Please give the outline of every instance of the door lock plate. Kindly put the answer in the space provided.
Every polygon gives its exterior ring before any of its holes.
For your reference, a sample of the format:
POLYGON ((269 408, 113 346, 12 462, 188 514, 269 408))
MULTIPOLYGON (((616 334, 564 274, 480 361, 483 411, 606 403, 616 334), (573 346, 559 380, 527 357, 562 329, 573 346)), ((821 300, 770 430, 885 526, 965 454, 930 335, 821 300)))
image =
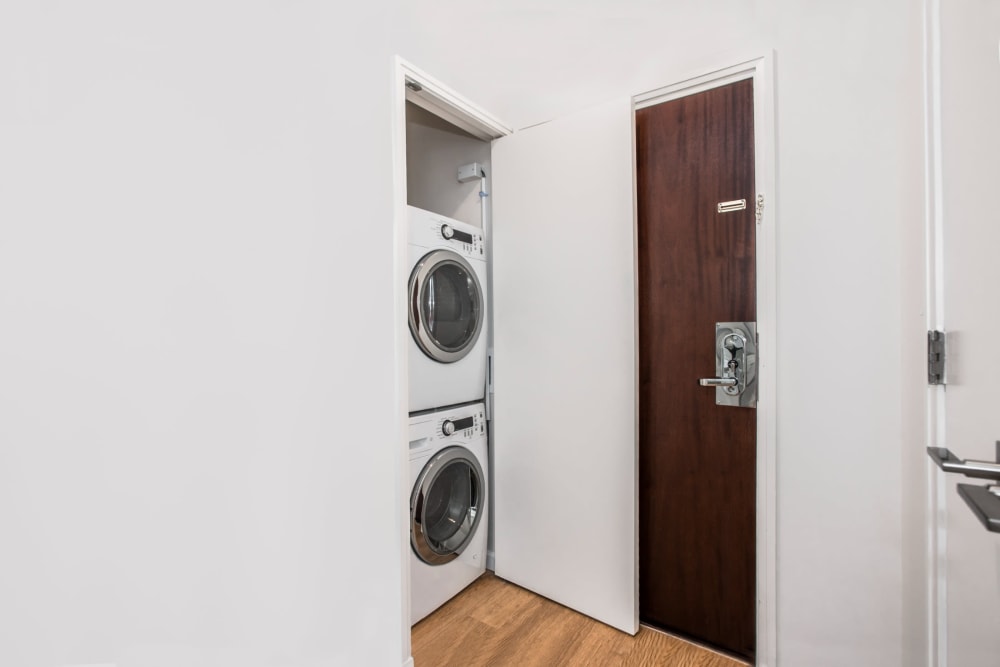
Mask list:
POLYGON ((718 322, 715 329, 716 377, 699 380, 701 385, 716 388, 716 405, 756 408, 757 400, 757 338, 755 322, 718 322))

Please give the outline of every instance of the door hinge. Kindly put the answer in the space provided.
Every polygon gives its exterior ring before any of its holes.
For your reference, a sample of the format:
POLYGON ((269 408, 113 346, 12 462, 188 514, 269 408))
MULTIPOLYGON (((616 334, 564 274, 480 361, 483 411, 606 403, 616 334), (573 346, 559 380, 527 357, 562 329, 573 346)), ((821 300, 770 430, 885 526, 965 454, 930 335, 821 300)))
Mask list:
POLYGON ((946 384, 946 332, 935 330, 930 330, 927 336, 928 343, 927 347, 928 363, 928 384, 933 385, 942 385, 946 384))
POLYGON ((755 214, 756 223, 759 225, 762 221, 764 206, 764 197, 762 194, 758 194, 756 201, 755 214))

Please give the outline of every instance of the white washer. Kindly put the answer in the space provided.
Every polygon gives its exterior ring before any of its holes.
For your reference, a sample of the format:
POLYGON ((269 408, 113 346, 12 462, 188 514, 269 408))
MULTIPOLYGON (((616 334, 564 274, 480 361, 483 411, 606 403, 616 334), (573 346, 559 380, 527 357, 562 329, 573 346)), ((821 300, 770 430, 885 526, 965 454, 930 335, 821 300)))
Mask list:
POLYGON ((457 594, 485 572, 487 542, 488 454, 484 403, 475 403, 412 416, 410 420, 411 501, 410 507, 411 579, 411 624, 418 622, 457 594))
POLYGON ((411 334, 409 357, 409 411, 413 412, 484 399, 487 371, 487 296, 486 253, 483 231, 477 227, 413 207, 408 207, 409 223, 409 257, 411 270, 408 294, 409 327, 411 334))

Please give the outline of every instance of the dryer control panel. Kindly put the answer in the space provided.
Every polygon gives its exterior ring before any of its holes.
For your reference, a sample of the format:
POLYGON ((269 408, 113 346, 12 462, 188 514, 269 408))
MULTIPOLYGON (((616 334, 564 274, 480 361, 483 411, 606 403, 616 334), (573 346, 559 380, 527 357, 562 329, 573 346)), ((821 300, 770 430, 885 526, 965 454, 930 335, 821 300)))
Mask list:
POLYGON ((452 224, 445 223, 440 225, 439 232, 443 240, 452 242, 451 245, 465 254, 475 257, 485 257, 485 249, 482 234, 459 230, 452 224))
POLYGON ((408 211, 410 223, 410 245, 426 248, 447 248, 469 259, 474 259, 486 262, 485 238, 482 228, 438 214, 409 206, 408 211))

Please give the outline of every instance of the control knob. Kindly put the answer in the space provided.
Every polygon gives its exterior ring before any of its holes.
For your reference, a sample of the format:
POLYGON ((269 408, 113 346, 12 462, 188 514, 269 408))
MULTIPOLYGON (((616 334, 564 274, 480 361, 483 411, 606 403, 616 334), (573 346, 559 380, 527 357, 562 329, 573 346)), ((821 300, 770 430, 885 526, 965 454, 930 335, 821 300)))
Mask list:
POLYGON ((454 231, 450 225, 444 224, 441 228, 441 234, 444 239, 449 240, 454 237, 454 231))
POLYGON ((455 427, 454 423, 450 420, 445 420, 442 424, 442 433, 446 436, 451 436, 455 431, 455 427))

